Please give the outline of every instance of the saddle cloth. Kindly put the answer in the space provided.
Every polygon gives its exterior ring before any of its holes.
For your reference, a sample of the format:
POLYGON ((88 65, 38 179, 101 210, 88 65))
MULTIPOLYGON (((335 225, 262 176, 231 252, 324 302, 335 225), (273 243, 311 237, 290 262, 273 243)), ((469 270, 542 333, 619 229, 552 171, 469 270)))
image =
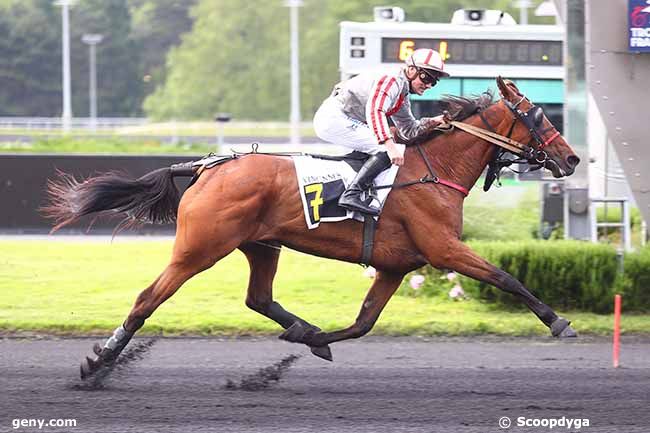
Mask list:
MULTIPOLYGON (((339 197, 355 177, 356 172, 349 164, 344 161, 327 160, 308 156, 293 156, 306 223, 309 229, 316 229, 321 222, 335 222, 347 219, 364 220, 363 214, 356 212, 348 211, 337 204, 339 197)), ((374 185, 388 185, 393 183, 400 167, 393 165, 376 177, 374 185)), ((388 195, 392 188, 384 188, 376 191, 373 197, 372 205, 381 209, 388 195)), ((366 198, 366 192, 361 198, 366 198)))

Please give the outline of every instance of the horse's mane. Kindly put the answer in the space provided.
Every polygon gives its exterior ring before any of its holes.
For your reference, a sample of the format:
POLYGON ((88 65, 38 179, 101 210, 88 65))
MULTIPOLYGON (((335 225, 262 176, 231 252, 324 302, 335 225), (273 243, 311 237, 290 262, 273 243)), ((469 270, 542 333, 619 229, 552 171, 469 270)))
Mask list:
MULTIPOLYGON (((440 103, 444 111, 448 111, 451 120, 461 121, 485 109, 493 104, 493 95, 489 90, 479 95, 472 98, 450 95, 445 95, 440 103)), ((423 132, 406 143, 408 145, 420 144, 443 132, 435 129, 428 129, 423 132)))

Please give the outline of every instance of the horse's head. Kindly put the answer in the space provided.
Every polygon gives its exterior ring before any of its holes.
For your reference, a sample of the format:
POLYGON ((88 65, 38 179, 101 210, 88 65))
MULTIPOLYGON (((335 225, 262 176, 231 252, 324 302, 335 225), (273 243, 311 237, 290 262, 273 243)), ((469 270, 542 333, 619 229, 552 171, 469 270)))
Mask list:
POLYGON ((527 143, 530 147, 530 152, 526 157, 531 164, 541 165, 552 172, 554 177, 558 178, 572 175, 580 160, 571 147, 559 133, 545 115, 541 107, 536 106, 522 94, 513 82, 497 77, 497 84, 502 98, 501 103, 513 114, 513 126, 511 138, 522 143, 527 143))

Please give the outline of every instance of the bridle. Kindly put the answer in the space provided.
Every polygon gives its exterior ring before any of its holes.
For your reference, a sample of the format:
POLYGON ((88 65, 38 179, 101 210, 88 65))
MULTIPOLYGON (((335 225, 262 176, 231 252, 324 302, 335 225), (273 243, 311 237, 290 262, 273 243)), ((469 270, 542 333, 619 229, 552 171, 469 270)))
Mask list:
POLYGON ((520 157, 525 162, 532 165, 536 165, 540 168, 551 160, 544 148, 561 134, 557 131, 548 137, 545 137, 548 132, 556 128, 552 125, 544 130, 539 129, 544 118, 543 108, 534 105, 524 95, 514 104, 505 99, 502 100, 513 115, 512 123, 506 136, 498 135, 486 118, 483 112, 477 113, 488 130, 458 121, 450 121, 451 128, 457 128, 497 145, 503 149, 520 157), (513 140, 511 136, 518 121, 522 122, 528 129, 531 140, 526 144, 513 140), (529 101, 531 108, 524 113, 518 106, 525 100, 529 101), (533 146, 533 140, 537 145, 533 146))
POLYGON ((529 141, 527 152, 525 152, 524 157, 529 160, 533 160, 537 164, 542 165, 549 161, 548 153, 543 149, 561 134, 557 130, 548 137, 544 138, 549 131, 555 130, 555 127, 552 125, 545 129, 539 130, 544 118, 544 113, 542 108, 535 105, 523 95, 515 104, 510 103, 507 99, 503 99, 504 104, 510 109, 514 116, 513 123, 508 134, 512 134, 516 120, 521 121, 528 129, 529 135, 533 138, 529 141), (519 106, 525 99, 531 106, 528 111, 524 112, 519 109, 519 106), (537 147, 530 146, 533 140, 537 143, 537 147), (528 158, 529 154, 532 153, 532 158, 528 158))
POLYGON ((516 103, 512 103, 503 97, 502 101, 513 115, 512 121, 507 136, 498 135, 481 110, 477 113, 488 130, 461 122, 455 121, 450 122, 450 126, 446 130, 457 128, 490 142, 498 146, 488 164, 488 168, 483 189, 487 192, 495 180, 499 183, 501 172, 506 168, 518 174, 539 170, 550 165, 558 166, 550 157, 544 148, 561 134, 557 130, 547 137, 548 132, 556 129, 552 125, 545 129, 541 129, 544 116, 543 109, 535 105, 522 94, 520 99, 516 103), (511 136, 518 121, 522 122, 528 130, 530 139, 527 145, 512 139, 511 136), (521 171, 509 167, 513 164, 527 164, 527 168, 521 171), (522 111, 519 107, 524 100, 530 104, 528 111, 522 111), (514 154, 517 158, 513 159, 509 154, 514 154))

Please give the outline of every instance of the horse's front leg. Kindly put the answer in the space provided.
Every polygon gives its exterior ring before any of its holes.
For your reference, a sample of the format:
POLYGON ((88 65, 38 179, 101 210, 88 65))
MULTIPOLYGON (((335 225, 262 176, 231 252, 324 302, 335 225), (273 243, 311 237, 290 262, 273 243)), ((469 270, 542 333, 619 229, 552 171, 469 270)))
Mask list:
POLYGON ((361 337, 367 333, 372 329, 383 309, 399 286, 404 276, 403 274, 386 272, 378 270, 375 279, 366 296, 363 303, 359 314, 354 324, 347 328, 338 331, 330 332, 310 332, 302 333, 296 332, 296 338, 289 341, 307 344, 311 346, 320 347, 335 342, 348 339, 361 337))
POLYGON ((449 245, 445 254, 434 253, 428 258, 431 264, 436 267, 451 269, 469 277, 488 283, 500 289, 512 294, 526 304, 531 311, 549 328, 554 337, 577 337, 576 332, 571 328, 568 320, 558 316, 551 308, 533 295, 524 285, 511 275, 486 261, 460 241, 456 241, 449 245))

